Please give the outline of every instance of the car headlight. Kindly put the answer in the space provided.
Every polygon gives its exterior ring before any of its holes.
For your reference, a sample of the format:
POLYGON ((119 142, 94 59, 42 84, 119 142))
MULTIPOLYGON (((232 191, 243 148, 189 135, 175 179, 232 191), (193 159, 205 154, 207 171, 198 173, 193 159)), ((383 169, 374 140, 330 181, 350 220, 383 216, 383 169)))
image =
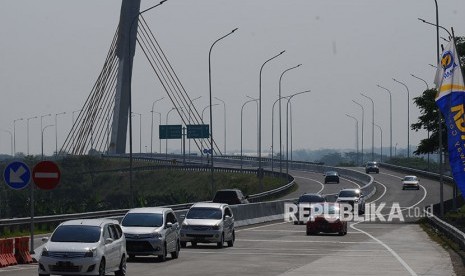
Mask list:
POLYGON ((187 230, 189 229, 189 225, 185 223, 184 222, 181 226, 182 229, 187 230))
POLYGON ((162 236, 162 234, 157 232, 151 234, 151 238, 161 238, 162 236))
POLYGON ((48 250, 45 246, 42 250, 41 256, 49 256, 48 251, 48 250))
POLYGON ((84 257, 88 257, 90 258, 94 257, 95 251, 96 253, 96 248, 91 248, 93 249, 89 249, 85 254, 84 257))

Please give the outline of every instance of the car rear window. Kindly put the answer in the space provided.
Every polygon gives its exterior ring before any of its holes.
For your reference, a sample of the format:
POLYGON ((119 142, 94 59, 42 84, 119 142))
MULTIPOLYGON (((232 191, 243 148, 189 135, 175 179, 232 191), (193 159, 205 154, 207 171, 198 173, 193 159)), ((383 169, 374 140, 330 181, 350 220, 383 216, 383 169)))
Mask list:
POLYGON ((51 238, 51 242, 63 242, 84 243, 97 243, 100 239, 101 229, 99 226, 77 225, 62 225, 57 228, 53 234, 51 238))
POLYGON ((339 197, 357 197, 360 195, 355 191, 342 191, 339 193, 339 197))
POLYGON ((217 220, 222 219, 222 210, 218 208, 208 208, 192 207, 188 212, 186 216, 187 219, 213 219, 217 220))
POLYGON ((328 173, 327 171, 325 175, 328 176, 337 176, 338 174, 338 173, 333 171, 329 171, 328 173))
POLYGON ((236 192, 234 191, 218 191, 215 195, 213 201, 219 201, 223 200, 234 199, 238 197, 236 192))
POLYGON ((161 227, 163 224, 163 214, 155 213, 128 213, 124 218, 122 221, 122 226, 127 227, 161 227))
POLYGON ((323 197, 316 195, 304 195, 300 197, 298 201, 300 203, 308 203, 321 202, 325 202, 325 199, 323 197))

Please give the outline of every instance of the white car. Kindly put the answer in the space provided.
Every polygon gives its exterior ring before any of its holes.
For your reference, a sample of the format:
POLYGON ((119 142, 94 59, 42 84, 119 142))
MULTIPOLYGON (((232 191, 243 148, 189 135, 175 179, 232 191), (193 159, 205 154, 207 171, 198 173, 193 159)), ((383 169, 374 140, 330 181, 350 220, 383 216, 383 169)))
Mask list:
POLYGON ((168 253, 170 253, 173 259, 178 258, 180 250, 180 227, 176 217, 172 209, 168 208, 152 207, 138 208, 129 210, 121 222, 122 228, 126 238, 126 243, 128 255, 131 259, 137 255, 156 255, 161 261, 165 261, 168 253))
POLYGON ((188 211, 181 227, 181 246, 186 247, 187 242, 191 242, 192 246, 197 246, 197 243, 217 243, 217 248, 222 248, 225 241, 229 247, 233 246, 235 239, 234 219, 232 211, 227 204, 215 203, 196 203, 188 211))
POLYGON ((122 276, 126 275, 126 245, 125 238, 119 225, 118 221, 107 219, 84 219, 68 221, 61 224, 55 229, 50 238, 43 238, 45 244, 38 262, 38 270, 39 276, 58 275, 104 275, 107 273, 114 272, 116 276, 122 276))
POLYGON ((352 206, 353 210, 358 209, 358 214, 361 214, 360 215, 365 213, 365 197, 363 193, 360 189, 342 189, 339 193, 336 202, 342 204, 348 204, 352 206))
POLYGON ((419 180, 416 176, 410 175, 408 176, 406 176, 401 180, 402 184, 402 188, 403 190, 407 189, 411 189, 412 188, 418 190, 419 190, 419 180))

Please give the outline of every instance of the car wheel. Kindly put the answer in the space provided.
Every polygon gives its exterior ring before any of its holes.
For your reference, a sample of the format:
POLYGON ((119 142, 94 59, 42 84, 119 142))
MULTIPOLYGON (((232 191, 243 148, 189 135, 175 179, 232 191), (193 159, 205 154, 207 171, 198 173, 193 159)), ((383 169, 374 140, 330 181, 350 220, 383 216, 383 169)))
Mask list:
POLYGON ((335 183, 339 184, 341 182, 339 180, 335 183))
POLYGON ((192 247, 197 247, 197 242, 191 242, 192 247))
POLYGON ((39 274, 39 276, 50 276, 50 274, 39 274))
POLYGON ((180 244, 181 248, 186 248, 187 246, 187 242, 185 242, 181 241, 180 244))
POLYGON ((126 261, 126 257, 123 255, 119 266, 119 270, 115 271, 115 276, 124 276, 126 275, 127 265, 126 261))
POLYGON ((293 221, 294 226, 295 225, 298 225, 300 223, 297 221, 293 221))
POLYGON ((232 234, 232 238, 231 240, 227 242, 228 247, 233 247, 234 245, 235 238, 235 234, 234 230, 232 234))
POLYGON ((405 190, 405 187, 402 187, 402 190, 405 190))
POLYGON ((163 254, 157 256, 158 258, 161 262, 165 262, 166 261, 167 253, 167 247, 166 242, 164 245, 163 254))
POLYGON ((176 245, 176 249, 173 253, 172 251, 171 254, 172 259, 177 259, 179 256, 180 249, 180 245, 179 240, 176 245))
POLYGON ((220 243, 219 241, 217 244, 217 248, 223 248, 224 242, 224 232, 221 237, 220 243))
POLYGON ((307 230, 306 233, 307 237, 308 236, 312 235, 312 232, 307 230))
POLYGON ((97 275, 101 276, 104 276, 105 274, 105 259, 102 259, 99 266, 99 274, 97 275))

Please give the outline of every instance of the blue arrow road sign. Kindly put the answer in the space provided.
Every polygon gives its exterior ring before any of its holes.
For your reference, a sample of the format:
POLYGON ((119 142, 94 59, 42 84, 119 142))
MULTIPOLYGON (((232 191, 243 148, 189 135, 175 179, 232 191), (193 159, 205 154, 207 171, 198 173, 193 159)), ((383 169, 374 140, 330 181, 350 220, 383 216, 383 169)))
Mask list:
POLYGON ((17 161, 15 161, 11 163, 5 168, 3 176, 6 183, 10 188, 18 190, 21 189, 25 188, 29 183, 31 178, 31 172, 29 168, 25 163, 17 161))

